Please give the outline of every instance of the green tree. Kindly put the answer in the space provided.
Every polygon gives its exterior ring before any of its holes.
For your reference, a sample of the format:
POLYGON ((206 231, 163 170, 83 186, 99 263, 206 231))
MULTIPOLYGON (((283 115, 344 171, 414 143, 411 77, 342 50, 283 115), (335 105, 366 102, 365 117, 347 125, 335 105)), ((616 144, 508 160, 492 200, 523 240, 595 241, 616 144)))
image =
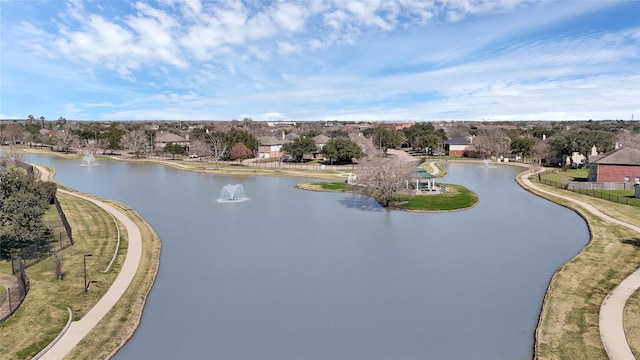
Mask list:
POLYGON ((118 150, 121 145, 121 140, 125 133, 125 131, 120 128, 117 123, 113 122, 115 123, 111 123, 109 129, 100 136, 106 140, 105 148, 103 150, 109 149, 114 150, 118 150))
POLYGON ((332 130, 327 133, 327 135, 331 138, 337 138, 341 137, 344 138, 348 138, 349 136, 348 132, 344 130, 340 129, 336 129, 338 130, 332 130))
POLYGON ((224 134, 224 138, 227 148, 233 148, 233 146, 239 143, 243 144, 252 151, 258 149, 258 141, 255 137, 245 130, 240 129, 236 128, 232 128, 232 129, 225 133, 224 134))
POLYGON ((404 137, 403 133, 397 130, 381 126, 372 129, 369 133, 371 134, 374 145, 379 148, 385 153, 390 148, 396 148, 400 146, 404 141, 404 137))
POLYGON ((328 141, 323 147, 322 150, 324 156, 330 159, 332 164, 334 162, 341 163, 351 163, 353 159, 361 159, 364 155, 361 148, 354 142, 347 138, 338 137, 328 141))
POLYGON ((443 129, 437 129, 430 123, 417 123, 410 127, 402 130, 408 145, 414 149, 438 149, 448 137, 443 129))
POLYGON ((185 150, 181 145, 172 143, 167 143, 164 148, 163 151, 171 154, 172 155, 172 159, 175 159, 175 155, 181 155, 185 154, 185 150))
POLYGON ((0 256, 7 258, 10 249, 21 248, 30 244, 41 241, 43 236, 47 233, 47 228, 43 220, 43 216, 56 192, 56 183, 37 181, 30 175, 19 169, 14 170, 0 173, 0 256))
POLYGON ((302 136, 303 137, 296 138, 293 142, 283 145, 282 149, 286 152, 293 157, 296 162, 301 162, 304 155, 312 152, 317 151, 317 147, 314 142, 310 137, 302 136))
POLYGON ((529 137, 520 137, 512 140, 511 145, 511 152, 515 154, 523 154, 521 155, 526 156, 531 155, 533 147, 536 143, 536 139, 529 137))
POLYGON ((572 162, 571 155, 575 152, 585 155, 589 154, 593 146, 596 146, 599 152, 606 152, 613 149, 614 136, 613 133, 603 131, 591 130, 582 128, 562 132, 549 139, 549 144, 551 152, 557 156, 562 157, 569 156, 572 162))
POLYGON ((537 138, 541 140, 544 138, 554 135, 555 132, 556 131, 550 128, 540 126, 536 126, 529 131, 533 137, 537 138))
POLYGON ((195 140, 206 141, 208 140, 209 134, 208 128, 196 128, 191 131, 191 139, 195 140))

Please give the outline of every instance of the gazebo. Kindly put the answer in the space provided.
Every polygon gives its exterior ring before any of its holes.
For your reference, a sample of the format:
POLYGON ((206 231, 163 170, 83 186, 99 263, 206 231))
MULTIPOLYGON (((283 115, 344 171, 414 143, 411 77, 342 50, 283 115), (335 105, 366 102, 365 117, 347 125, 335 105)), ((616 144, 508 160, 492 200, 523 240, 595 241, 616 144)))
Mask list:
POLYGON ((415 187, 416 191, 421 191, 419 190, 425 189, 431 191, 436 191, 435 182, 435 176, 428 172, 419 165, 416 170, 416 174, 412 178, 412 182, 416 181, 415 182, 415 187))

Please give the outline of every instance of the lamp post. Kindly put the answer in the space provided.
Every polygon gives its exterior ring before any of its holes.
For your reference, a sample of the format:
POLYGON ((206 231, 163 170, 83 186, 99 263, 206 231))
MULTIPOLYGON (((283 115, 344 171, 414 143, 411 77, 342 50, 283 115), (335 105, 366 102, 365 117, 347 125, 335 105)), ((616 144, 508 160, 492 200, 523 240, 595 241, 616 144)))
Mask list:
POLYGON ((92 256, 92 254, 84 254, 83 257, 84 276, 84 292, 87 292, 88 290, 89 285, 87 281, 87 277, 86 262, 86 258, 90 256, 92 256))

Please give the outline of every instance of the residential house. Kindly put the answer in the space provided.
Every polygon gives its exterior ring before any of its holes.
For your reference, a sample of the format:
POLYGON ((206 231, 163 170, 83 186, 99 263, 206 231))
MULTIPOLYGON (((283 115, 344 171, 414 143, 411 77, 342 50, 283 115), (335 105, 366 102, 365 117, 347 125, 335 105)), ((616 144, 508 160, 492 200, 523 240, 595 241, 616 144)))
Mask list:
POLYGON ((318 135, 312 138, 312 139, 317 147, 320 152, 324 146, 330 139, 328 136, 322 135, 318 135))
POLYGON ((318 135, 312 138, 312 139, 317 148, 318 149, 314 152, 309 154, 305 154, 302 158, 306 160, 323 159, 322 149, 324 146, 330 139, 328 136, 324 135, 318 135))
POLYGON ((588 181, 593 182, 609 182, 640 183, 640 150, 631 148, 619 148, 602 155, 590 155, 588 158, 589 163, 588 168, 588 181))
POLYGON ((288 140, 293 141, 301 136, 295 133, 291 132, 290 132, 283 137, 288 140))
POLYGON ((177 144, 183 146, 187 151, 190 144, 189 139, 178 135, 173 133, 161 133, 156 136, 154 140, 154 150, 158 150, 162 151, 166 145, 170 143, 177 144))
POLYGON ((293 141, 283 138, 279 139, 274 136, 265 136, 258 138, 259 143, 258 158, 277 158, 281 157, 282 153, 282 146, 285 144, 292 142, 293 141))
POLYGON ((469 153, 469 152, 473 152, 473 147, 471 139, 466 137, 454 137, 449 139, 444 142, 444 146, 446 154, 450 156, 463 156, 469 153))

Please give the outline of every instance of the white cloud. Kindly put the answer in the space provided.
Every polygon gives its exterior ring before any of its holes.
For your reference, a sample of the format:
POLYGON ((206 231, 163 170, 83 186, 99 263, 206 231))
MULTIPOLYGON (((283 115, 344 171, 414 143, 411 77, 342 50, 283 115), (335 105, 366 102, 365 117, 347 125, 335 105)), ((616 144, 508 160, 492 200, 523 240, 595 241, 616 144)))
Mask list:
MULTIPOLYGON (((65 110, 75 114, 105 113, 106 117, 157 118, 232 118, 249 111, 265 119, 276 113, 278 118, 301 119, 338 118, 417 119, 451 117, 460 118, 538 116, 606 116, 606 112, 628 112, 638 106, 637 73, 640 50, 640 28, 620 26, 620 31, 601 29, 545 33, 551 29, 609 4, 598 2, 481 1, 477 0, 436 1, 429 0, 279 1, 212 1, 164 0, 157 2, 84 3, 77 0, 68 3, 61 15, 52 14, 39 22, 34 17, 1 29, 11 31, 4 36, 2 66, 53 82, 41 85, 48 90, 64 85, 70 93, 58 92, 61 104, 70 104, 75 95, 77 107, 65 110), (84 92, 105 101, 84 101, 84 92)), ((20 75, 7 75, 2 84, 19 81, 20 75)))
POLYGON ((275 23, 282 29, 289 32, 299 32, 304 30, 305 26, 305 22, 309 14, 307 10, 295 3, 278 3, 271 15, 275 23))
POLYGON ((299 51, 299 47, 289 42, 280 41, 282 42, 278 42, 278 47, 280 52, 284 54, 288 54, 293 53, 299 51))

